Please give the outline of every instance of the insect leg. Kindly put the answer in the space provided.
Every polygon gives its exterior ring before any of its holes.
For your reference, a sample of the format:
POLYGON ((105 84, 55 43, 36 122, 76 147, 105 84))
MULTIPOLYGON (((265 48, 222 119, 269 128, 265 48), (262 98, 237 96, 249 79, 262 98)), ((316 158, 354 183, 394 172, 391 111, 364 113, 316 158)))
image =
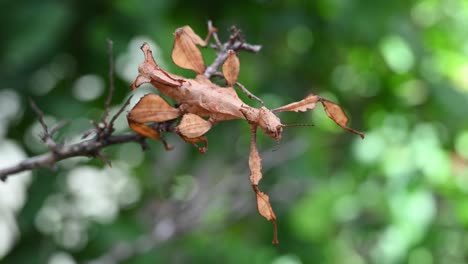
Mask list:
POLYGON ((173 148, 162 138, 161 139, 160 131, 151 126, 144 124, 150 122, 163 122, 173 120, 180 116, 180 112, 179 109, 173 107, 157 94, 147 94, 140 99, 140 100, 127 115, 127 120, 131 129, 142 136, 162 141, 167 151, 173 148))

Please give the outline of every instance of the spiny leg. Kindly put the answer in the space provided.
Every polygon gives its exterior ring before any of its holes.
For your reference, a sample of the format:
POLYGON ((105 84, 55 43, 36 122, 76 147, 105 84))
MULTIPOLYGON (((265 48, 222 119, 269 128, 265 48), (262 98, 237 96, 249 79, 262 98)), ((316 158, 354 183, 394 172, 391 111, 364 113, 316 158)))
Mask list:
POLYGON ((364 134, 347 126, 349 119, 348 117, 339 105, 321 97, 314 94, 310 94, 302 100, 288 104, 278 108, 272 110, 273 113, 278 113, 287 111, 294 112, 305 112, 314 109, 319 102, 322 104, 328 117, 334 121, 338 125, 344 129, 359 136, 364 140, 364 134))
POLYGON ((249 160, 249 167, 251 171, 250 182, 251 180, 252 187, 256 195, 257 205, 258 211, 263 217, 269 221, 272 221, 274 229, 274 234, 272 243, 277 244, 279 243, 277 235, 277 229, 276 216, 274 212, 270 203, 268 195, 260 191, 258 187, 259 182, 262 178, 262 174, 261 169, 262 169, 261 158, 258 151, 256 144, 256 138, 257 124, 251 124, 251 140, 249 160))
POLYGON ((181 137, 185 141, 192 144, 198 149, 200 153, 206 153, 208 146, 208 142, 207 138, 203 135, 208 132, 211 128, 213 124, 209 121, 206 120, 195 114, 187 113, 182 118, 180 124, 176 127, 176 131, 181 137), (197 143, 201 142, 205 145, 201 148, 197 143))
POLYGON ((180 110, 172 107, 161 97, 155 94, 147 94, 140 99, 140 100, 127 115, 127 120, 130 128, 140 135, 157 140, 162 141, 166 150, 170 150, 173 148, 160 136, 160 131, 151 126, 144 124, 150 122, 164 122, 173 120, 180 116, 180 110))

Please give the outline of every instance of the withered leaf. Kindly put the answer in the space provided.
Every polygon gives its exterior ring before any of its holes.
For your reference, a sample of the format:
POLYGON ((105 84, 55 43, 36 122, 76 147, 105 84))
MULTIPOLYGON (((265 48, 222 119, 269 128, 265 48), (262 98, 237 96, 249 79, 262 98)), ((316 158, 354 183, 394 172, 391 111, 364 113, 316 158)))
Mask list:
POLYGON ((240 69, 240 63, 238 58, 236 54, 233 50, 228 50, 228 56, 224 63, 222 67, 222 71, 225 78, 228 86, 233 86, 237 81, 240 69))
POLYGON ((272 110, 272 112, 277 113, 286 111, 299 112, 303 112, 314 109, 316 107, 316 103, 320 100, 319 96, 313 94, 309 94, 307 97, 300 101, 291 103, 287 105, 277 108, 272 110))
POLYGON ((332 119, 333 121, 344 129, 350 132, 359 135, 363 140, 364 138, 364 134, 360 132, 348 127, 347 124, 349 120, 349 119, 340 106, 332 102, 325 99, 321 98, 320 102, 321 101, 328 117, 332 119))
POLYGON ((162 98, 158 95, 154 94, 148 94, 143 97, 140 100, 130 112, 128 115, 128 118, 136 122, 142 123, 149 122, 162 122, 170 120, 175 119, 179 117, 180 113, 178 109, 174 108, 162 98))
POLYGON ((182 68, 183 68, 195 71, 197 74, 201 74, 204 72, 205 68, 204 62, 200 51, 196 45, 197 43, 204 42, 193 31, 190 27, 186 26, 176 30, 175 35, 175 40, 172 52, 172 58, 175 64, 182 68))
POLYGON ((189 113, 184 115, 180 123, 177 127, 177 132, 183 136, 187 138, 196 138, 201 136, 205 134, 212 126, 211 122, 205 120, 197 115, 189 113))

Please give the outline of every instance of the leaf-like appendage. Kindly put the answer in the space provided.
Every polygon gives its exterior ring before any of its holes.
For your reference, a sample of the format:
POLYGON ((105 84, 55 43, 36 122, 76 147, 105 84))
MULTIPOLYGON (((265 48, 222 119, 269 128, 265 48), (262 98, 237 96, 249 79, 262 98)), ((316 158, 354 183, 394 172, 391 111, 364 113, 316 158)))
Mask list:
POLYGON ((177 127, 177 129, 178 133, 187 138, 196 138, 201 136, 205 134, 212 126, 211 122, 205 120, 197 115, 189 113, 184 115, 180 123, 177 127))
POLYGON ((225 78, 228 86, 233 86, 237 81, 240 69, 240 63, 238 58, 236 54, 233 50, 228 50, 228 56, 224 63, 222 67, 222 71, 225 78))
POLYGON ((321 98, 320 102, 321 101, 328 117, 332 119, 333 121, 344 129, 350 132, 359 135, 363 140, 364 138, 364 134, 360 132, 348 127, 347 124, 349 120, 349 119, 340 106, 332 102, 325 99, 321 98))
POLYGON ((194 138, 189 138, 185 137, 182 135, 180 135, 183 140, 189 143, 190 143, 197 148, 200 153, 203 154, 208 150, 208 141, 206 137, 204 136, 202 136, 194 138), (202 147, 197 144, 200 143, 200 142, 204 144, 202 147))
POLYGON ((140 100, 135 106, 129 113, 127 117, 132 120, 139 123, 152 122, 163 122, 175 119, 181 115, 178 109, 172 107, 171 105, 158 95, 154 94, 148 94, 143 97, 140 100))
POLYGON ((289 104, 272 110, 272 112, 277 113, 286 111, 299 112, 303 112, 314 109, 316 106, 316 102, 320 101, 320 97, 316 95, 312 94, 311 94, 307 96, 307 97, 300 101, 292 103, 289 104))
POLYGON ((255 139, 251 139, 251 143, 249 159, 249 167, 251 171, 251 173, 250 180, 253 185, 258 185, 260 181, 262 178, 262 174, 261 170, 262 170, 261 158, 259 154, 258 150, 256 146, 256 141, 255 139))
POLYGON ((195 71, 197 74, 201 74, 204 72, 205 68, 204 62, 200 51, 196 45, 202 41, 193 31, 190 27, 186 26, 176 30, 175 35, 175 40, 172 52, 172 59, 176 65, 180 66, 179 67, 195 71))
POLYGON ((201 39, 193 30, 190 26, 187 25, 180 28, 181 29, 190 37, 195 44, 205 47, 207 45, 206 41, 201 39))
POLYGON ((137 133, 145 137, 151 138, 157 140, 161 140, 160 133, 152 128, 148 126, 143 123, 136 122, 131 120, 132 119, 128 119, 128 121, 129 127, 137 133))
POLYGON ((268 195, 260 191, 258 187, 258 184, 262 178, 262 174, 261 169, 262 169, 261 162, 261 158, 258 152, 256 144, 256 135, 257 125, 252 123, 251 128, 251 142, 249 160, 249 166, 251 173, 250 180, 254 191, 256 195, 257 208, 260 214, 266 219, 273 222, 274 229, 274 233, 273 244, 278 244, 276 218, 276 216, 274 212, 270 203, 268 195))

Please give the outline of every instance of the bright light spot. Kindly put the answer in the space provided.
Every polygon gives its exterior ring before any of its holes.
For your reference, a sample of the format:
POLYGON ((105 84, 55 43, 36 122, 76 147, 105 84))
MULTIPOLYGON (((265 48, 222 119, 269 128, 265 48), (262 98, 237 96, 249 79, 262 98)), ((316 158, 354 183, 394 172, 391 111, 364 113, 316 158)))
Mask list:
POLYGON ((39 231, 45 234, 52 234, 60 231, 63 227, 62 223, 64 216, 64 212, 61 212, 58 207, 53 207, 50 201, 51 196, 46 202, 44 207, 40 210, 36 216, 35 221, 36 226, 39 231))
POLYGON ((112 188, 113 182, 109 182, 105 174, 96 168, 88 166, 81 166, 69 172, 67 179, 67 184, 70 191, 76 198, 76 204, 77 208, 83 215, 104 223, 112 221, 116 215, 117 209, 115 204, 108 195, 112 188))
POLYGON ((392 213, 397 220, 398 224, 404 229, 412 243, 417 243, 423 236, 427 228, 430 224, 435 215, 435 202, 430 191, 420 189, 397 195, 390 194, 390 202, 392 213))
POLYGON ((354 197, 350 195, 346 195, 348 196, 343 196, 338 199, 335 203, 333 209, 334 215, 337 220, 343 222, 350 221, 352 220, 358 215, 359 211, 359 205, 354 197))
MULTIPOLYGON (((31 180, 31 172, 24 172, 22 173, 8 178, 6 182, 0 184, 0 210, 6 210, 16 212, 22 208, 26 200, 27 196, 26 190, 31 180)), ((0 141, 0 168, 4 168, 15 164, 27 157, 19 145, 12 141, 8 140, 0 141)))
POLYGON ((50 195, 36 216, 35 223, 39 231, 46 234, 52 235, 57 243, 67 248, 77 249, 85 245, 87 241, 87 229, 89 224, 93 221, 101 223, 108 223, 114 220, 117 215, 120 208, 131 205, 140 199, 141 192, 137 181, 130 176, 128 166, 124 163, 114 162, 112 168, 107 167, 103 169, 87 166, 80 166, 73 169, 69 172, 66 178, 66 192, 50 195))
POLYGON ((90 75, 85 75, 76 80, 73 86, 72 91, 73 95, 80 101, 89 101, 93 100, 97 98, 104 92, 105 88, 105 84, 101 77, 96 75, 88 74, 90 75))
POLYGON ((410 48, 403 38, 399 36, 395 35, 385 37, 380 44, 380 49, 383 56, 385 60, 388 65, 394 72, 399 73, 405 73, 409 71, 413 67, 414 63, 414 56, 410 48))
POLYGON ((468 63, 466 63, 458 67, 454 73, 454 81, 457 87, 459 87, 466 92, 468 92, 468 63))
POLYGON ((355 140, 353 144, 353 149, 354 155, 360 162, 368 164, 372 164, 376 162, 381 159, 384 152, 386 148, 386 145, 384 140, 380 134, 373 132, 367 132, 366 135, 365 142, 361 140, 355 140))
POLYGON ((441 18, 440 9, 438 6, 438 2, 436 1, 432 1, 424 0, 426 1, 421 1, 414 6, 411 10, 411 16, 414 21, 418 24, 424 27, 426 27, 430 26, 434 24, 441 18))
POLYGON ((401 230, 394 226, 389 226, 380 238, 377 244, 377 247, 373 250, 372 255, 375 263, 380 263, 384 264, 391 263, 398 263, 402 258, 406 252, 408 246, 408 242, 405 238, 404 234, 402 234, 401 230))
POLYGON ((44 95, 50 92, 55 86, 58 80, 57 79, 49 69, 45 68, 41 68, 33 74, 30 80, 30 90, 33 94, 38 95, 44 95))
POLYGON ((159 221, 157 225, 155 227, 153 231, 153 233, 154 235, 162 240, 170 238, 174 233, 175 231, 175 226, 173 221, 169 219, 166 219, 159 221))
POLYGON ((57 252, 53 254, 52 254, 49 259, 48 264, 74 264, 76 263, 72 256, 69 254, 65 252, 57 252))
POLYGON ((63 232, 57 233, 54 234, 54 238, 62 245, 66 248, 73 249, 79 249, 83 247, 86 243, 88 238, 86 231, 86 226, 82 223, 76 220, 70 219, 64 222, 63 232))
POLYGON ((394 146, 388 147, 383 159, 383 163, 382 164, 385 175, 390 178, 396 179, 399 181, 407 178, 407 177, 414 169, 414 165, 412 159, 412 154, 409 149, 403 146, 398 146, 394 146))
POLYGON ((184 175, 180 176, 175 177, 175 183, 171 188, 171 193, 172 199, 177 200, 186 200, 191 198, 191 197, 195 192, 197 188, 197 183, 193 176, 189 175, 184 175))
POLYGON ((302 262, 299 257, 295 256, 297 255, 288 254, 287 255, 283 255, 278 257, 272 261, 272 264, 302 264, 302 262))
POLYGON ((468 160, 468 130, 465 130, 458 134, 455 139, 455 150, 457 154, 468 160))
POLYGON ((410 253, 408 257, 408 264, 422 264, 420 263, 428 264, 432 264, 433 262, 433 257, 431 251, 425 248, 419 247, 420 248, 413 249, 410 253))
POLYGON ((419 168, 430 181, 435 184, 444 184, 446 180, 450 177, 451 165, 450 158, 446 152, 441 148, 436 128, 431 124, 418 124, 412 132, 410 147, 412 152, 412 156, 416 167, 419 168))
POLYGON ((144 58, 143 54, 140 48, 144 42, 148 43, 152 50, 153 55, 156 61, 160 67, 165 68, 165 64, 162 58, 161 53, 159 46, 154 43, 149 37, 143 36, 139 36, 132 39, 128 45, 127 52, 121 54, 117 57, 116 64, 116 71, 119 76, 128 82, 133 82, 138 74, 138 69, 139 65, 143 62, 144 58))
POLYGON ((120 147, 118 154, 118 160, 120 160, 124 161, 131 167, 135 167, 141 164, 143 160, 144 156, 140 146, 137 144, 125 144, 120 147))
POLYGON ((66 54, 62 54, 55 57, 51 62, 51 63, 43 67, 34 73, 30 79, 29 88, 31 92, 36 95, 42 96, 48 94, 51 90, 55 88, 57 83, 61 80, 70 75, 74 70, 75 66, 75 62, 72 56, 66 54))
POLYGON ((300 54, 302 54, 309 50, 312 45, 314 40, 312 31, 307 27, 303 25, 298 25, 292 29, 288 32, 287 39, 288 47, 292 50, 300 54))
POLYGON ((21 110, 20 99, 17 93, 9 88, 4 90, 0 91, 0 138, 2 138, 7 131, 9 123, 13 120, 21 118, 21 110))
POLYGON ((13 215, 9 212, 3 212, 0 207, 0 259, 8 253, 12 247, 15 242, 18 235, 19 235, 19 231, 15 220, 13 215))
POLYGON ((427 100, 428 95, 428 91, 426 86, 423 81, 413 79, 405 82, 404 83, 397 87, 397 92, 396 90, 397 95, 403 99, 409 106, 419 105, 423 103, 427 100))

